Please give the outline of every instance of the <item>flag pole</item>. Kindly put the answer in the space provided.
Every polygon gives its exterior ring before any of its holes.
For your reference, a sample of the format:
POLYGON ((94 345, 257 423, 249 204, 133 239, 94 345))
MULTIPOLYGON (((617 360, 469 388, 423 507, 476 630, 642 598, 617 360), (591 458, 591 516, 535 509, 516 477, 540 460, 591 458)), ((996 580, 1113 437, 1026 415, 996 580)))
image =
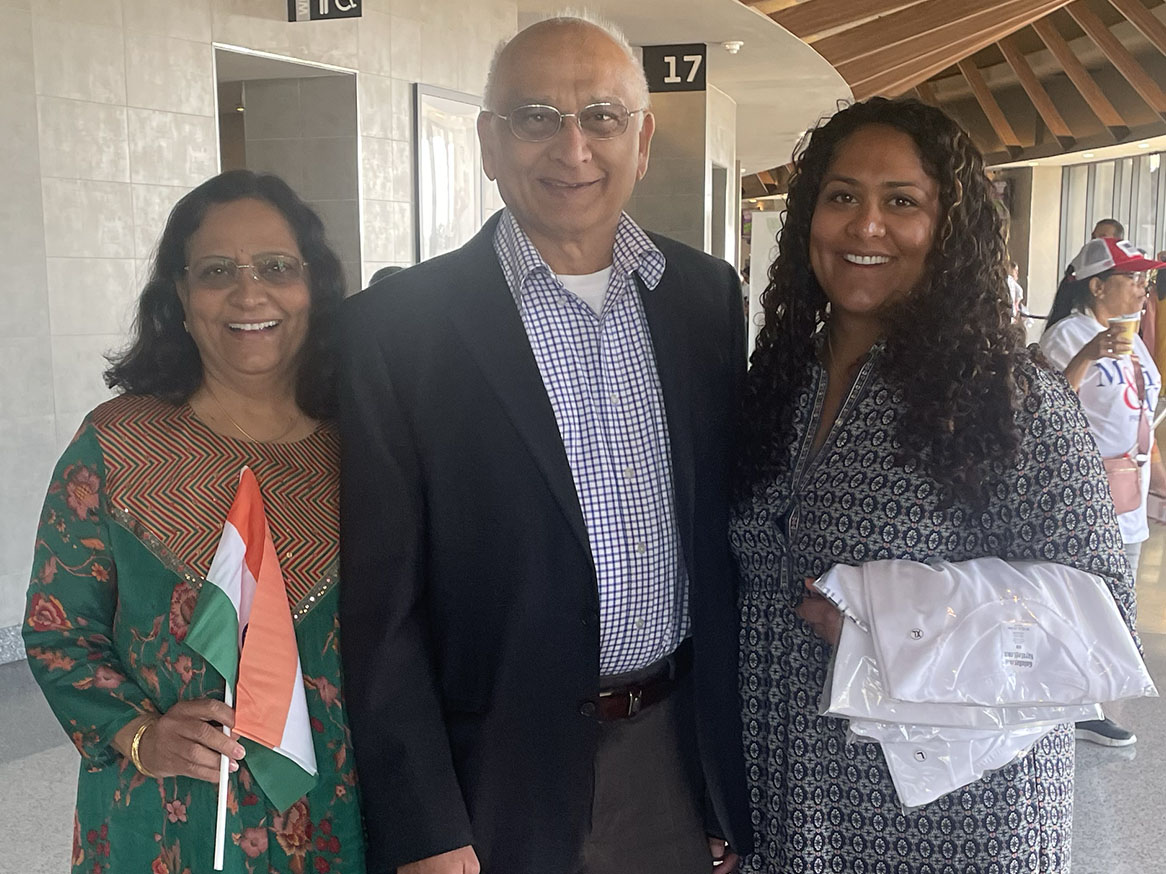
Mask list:
MULTIPOLYGON (((220 758, 219 783, 216 823, 214 861, 213 867, 215 871, 222 871, 224 863, 225 835, 225 824, 227 807, 229 771, 230 758, 223 753, 220 758)), ((233 705, 233 694, 229 682, 225 688, 225 702, 229 708, 233 705)), ((221 728, 225 735, 230 737, 231 729, 225 725, 221 728)))

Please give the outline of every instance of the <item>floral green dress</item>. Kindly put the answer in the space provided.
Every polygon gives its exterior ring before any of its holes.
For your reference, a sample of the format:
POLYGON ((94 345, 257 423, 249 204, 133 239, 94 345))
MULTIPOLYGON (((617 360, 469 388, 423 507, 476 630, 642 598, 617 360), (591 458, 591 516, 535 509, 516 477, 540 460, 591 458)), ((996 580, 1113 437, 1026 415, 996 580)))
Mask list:
POLYGON ((144 711, 164 712, 179 700, 223 696, 225 682, 185 641, 189 622, 230 508, 241 467, 249 464, 259 481, 294 617, 319 774, 315 788, 285 811, 276 810, 250 775, 245 758, 230 779, 224 871, 239 874, 364 872, 363 836, 349 734, 340 686, 339 636, 337 627, 338 437, 331 425, 294 444, 261 444, 232 440, 209 430, 189 409, 148 397, 122 396, 98 407, 87 418, 56 467, 40 521, 23 633, 30 664, 52 709, 81 754, 71 863, 76 874, 199 874, 212 871, 217 786, 187 777, 145 778, 110 745, 117 731, 144 711))

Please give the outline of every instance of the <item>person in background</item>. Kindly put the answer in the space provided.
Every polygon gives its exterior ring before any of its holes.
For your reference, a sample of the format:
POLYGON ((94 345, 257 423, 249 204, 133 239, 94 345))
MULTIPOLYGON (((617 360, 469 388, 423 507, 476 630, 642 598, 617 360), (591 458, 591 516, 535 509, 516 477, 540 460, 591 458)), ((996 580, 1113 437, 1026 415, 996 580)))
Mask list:
MULTIPOLYGON (((1139 312, 1146 293, 1146 271, 1158 267, 1127 242, 1105 236, 1090 240, 1072 261, 1057 291, 1039 346, 1051 363, 1063 371, 1069 384, 1077 393, 1099 451, 1105 459, 1131 455, 1141 465, 1139 499, 1134 507, 1118 514, 1125 553, 1135 581, 1142 544, 1149 536, 1145 499, 1153 481, 1157 492, 1166 488, 1166 479, 1161 464, 1150 461, 1154 435, 1149 425, 1156 409, 1161 386, 1160 373, 1144 341, 1128 326, 1110 320, 1139 312)), ((1135 734, 1109 717, 1077 723, 1077 738, 1108 746, 1126 746, 1136 742, 1135 734)))
POLYGON ((52 476, 39 527, 23 632, 31 669, 57 718, 82 755, 77 787, 72 864, 76 874, 212 871, 220 755, 231 759, 224 870, 230 874, 364 871, 363 835, 341 683, 337 621, 338 473, 333 325, 345 289, 342 271, 318 217, 280 178, 237 169, 212 178, 185 195, 169 214, 140 303, 131 344, 106 371, 106 383, 122 393, 88 414, 52 476), (224 680, 185 640, 245 464, 257 475, 293 613, 318 770, 317 786, 285 810, 276 809, 250 774, 243 747, 216 726, 232 726, 235 712, 224 703, 224 680))
POLYGON ((1012 317, 1014 322, 1022 323, 1024 319, 1023 308, 1024 290, 1019 281, 1019 266, 1017 262, 1009 259, 1006 279, 1012 305, 1012 317))
POLYGON ((1114 218, 1106 218, 1097 222, 1091 234, 1091 239, 1095 239, 1108 238, 1118 240, 1125 240, 1125 230, 1123 224, 1114 218))
POLYGON ((731 544, 739 566, 743 625, 741 659, 747 770, 759 851, 741 863, 747 871, 988 872, 1011 869, 1056 874, 1069 871, 1074 753, 1071 726, 1059 726, 1014 763, 923 807, 902 809, 878 744, 850 742, 845 721, 820 715, 819 703, 842 618, 825 598, 809 596, 806 583, 835 566, 884 559, 955 562, 988 556, 1061 562, 1103 576, 1132 628, 1133 590, 1112 505, 1102 504, 1094 515, 1081 512, 1083 502, 1105 490, 1102 466, 1077 400, 1059 376, 1034 361, 1011 317, 1002 226, 981 156, 966 133, 942 111, 916 101, 873 98, 844 109, 811 134, 790 178, 786 219, 762 302, 765 314, 746 390, 740 495, 731 523, 731 544))
POLYGON ((403 270, 404 268, 398 265, 390 265, 380 268, 374 272, 369 281, 370 286, 385 278, 403 270))
POLYGON ((726 538, 736 403, 746 364, 739 278, 727 263, 639 228, 622 210, 647 167, 654 122, 642 65, 618 32, 568 16, 533 24, 500 48, 489 75, 478 125, 484 165, 506 204, 465 247, 385 279, 347 302, 341 395, 345 673, 373 870, 415 874, 704 874, 735 869, 735 856, 750 847, 736 672, 739 634, 734 579, 726 538))

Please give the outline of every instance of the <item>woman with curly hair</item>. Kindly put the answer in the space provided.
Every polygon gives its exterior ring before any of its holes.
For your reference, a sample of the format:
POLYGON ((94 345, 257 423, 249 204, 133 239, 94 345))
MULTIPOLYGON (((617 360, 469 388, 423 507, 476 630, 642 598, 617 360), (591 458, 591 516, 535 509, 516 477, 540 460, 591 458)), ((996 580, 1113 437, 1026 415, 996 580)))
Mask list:
POLYGON ((819 715, 819 700, 842 620, 835 609, 805 586, 833 566, 885 559, 962 561, 987 556, 1060 562, 1103 575, 1133 629, 1132 584, 1100 460, 1078 405, 1065 381, 1032 360, 1011 320, 1002 227, 980 156, 965 133, 942 112, 915 101, 874 98, 842 110, 814 132, 795 162, 778 252, 762 302, 766 321, 754 353, 745 403, 740 495, 730 533, 739 569, 743 619, 741 660, 746 754, 759 851, 743 862, 750 871, 978 872, 1006 871, 1011 858, 1025 871, 1068 872, 1073 766, 1072 727, 1060 726, 1016 763, 925 806, 907 811, 900 804, 878 745, 848 742, 844 721, 819 715))
POLYGON ((334 317, 344 295, 343 271, 316 213, 278 177, 237 169, 209 179, 178 200, 162 232, 149 280, 141 294, 132 343, 105 374, 107 383, 122 393, 89 413, 56 467, 40 520, 23 634, 32 671, 55 714, 80 753, 71 870, 93 874, 136 872, 199 874, 212 871, 221 755, 230 758, 223 870, 230 874, 364 871, 364 843, 341 679, 337 609, 339 439, 336 427, 334 317), (191 615, 212 584, 206 582, 245 464, 257 477, 295 628, 317 773, 315 784, 301 796, 263 775, 264 748, 225 735, 218 726, 234 726, 235 711, 224 702, 225 679, 192 643, 197 636, 191 615))

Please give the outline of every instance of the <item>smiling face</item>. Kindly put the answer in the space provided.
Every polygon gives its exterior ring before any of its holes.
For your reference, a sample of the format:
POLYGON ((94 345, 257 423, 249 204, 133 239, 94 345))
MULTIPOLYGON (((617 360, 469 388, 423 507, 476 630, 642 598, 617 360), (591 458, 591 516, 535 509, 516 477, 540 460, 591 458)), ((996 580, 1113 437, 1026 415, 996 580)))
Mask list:
POLYGON ((638 179, 646 172, 654 121, 650 113, 632 114, 625 132, 608 140, 587 139, 573 117, 565 119, 558 133, 548 141, 530 143, 515 138, 506 122, 493 113, 507 115, 516 107, 531 104, 549 104, 564 113, 574 113, 593 103, 618 102, 632 110, 644 109, 635 67, 624 51, 601 30, 591 25, 542 24, 533 26, 514 38, 504 51, 495 71, 494 104, 478 118, 485 173, 497 182, 504 202, 553 268, 558 251, 607 247, 608 257, 616 225, 638 179))
POLYGON ((249 268, 239 269, 236 281, 227 288, 211 288, 198 281, 198 266, 213 258, 228 258, 238 264, 254 264, 255 255, 272 254, 290 256, 302 262, 303 258, 290 225, 278 210, 264 201, 248 198, 210 207, 197 231, 189 238, 186 248, 187 264, 193 267, 177 284, 187 328, 200 353, 205 377, 238 390, 264 384, 285 387, 294 383, 296 362, 308 331, 311 300, 306 276, 284 286, 257 281, 249 268))
POLYGON ((912 137, 885 125, 870 125, 855 131, 837 145, 833 159, 823 178, 811 223, 809 251, 813 273, 831 305, 832 314, 864 321, 879 320, 887 307, 910 293, 923 280, 927 257, 934 244, 940 209, 938 182, 925 171, 912 137))

